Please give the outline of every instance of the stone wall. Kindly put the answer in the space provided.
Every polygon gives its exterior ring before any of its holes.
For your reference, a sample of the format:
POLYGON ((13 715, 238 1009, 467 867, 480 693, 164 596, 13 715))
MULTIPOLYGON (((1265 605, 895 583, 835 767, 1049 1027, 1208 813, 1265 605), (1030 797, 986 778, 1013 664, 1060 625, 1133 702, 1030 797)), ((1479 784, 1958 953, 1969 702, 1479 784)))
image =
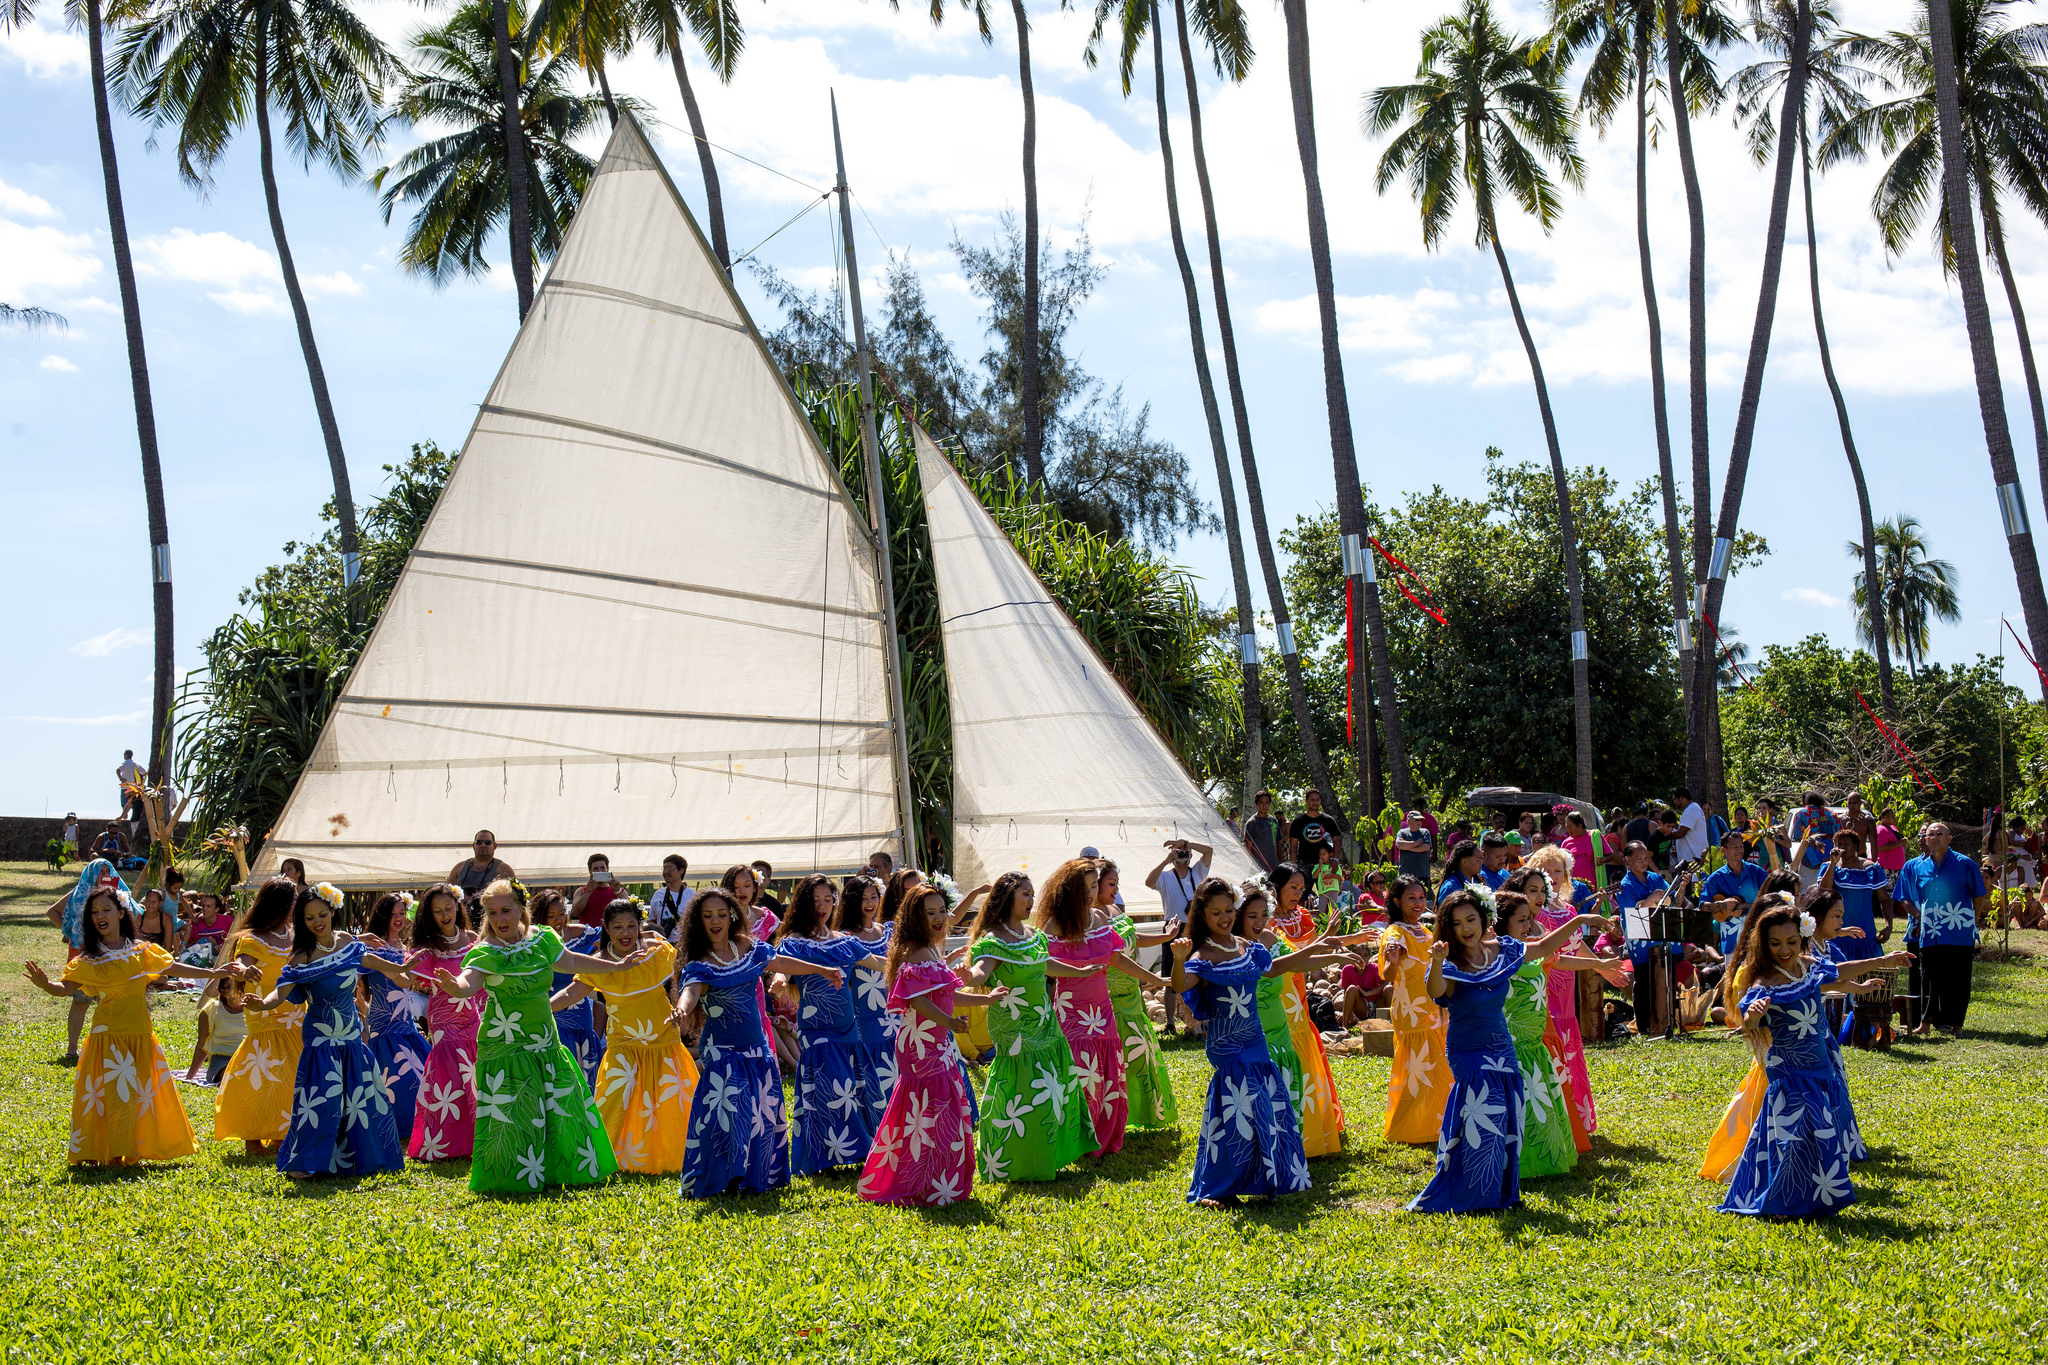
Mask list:
MULTIPOLYGON (((0 817, 0 861, 19 861, 42 862, 48 841, 61 835, 64 822, 61 816, 51 817, 0 817)), ((105 829, 105 817, 90 820, 82 817, 79 822, 80 853, 105 829)), ((135 832, 141 827, 125 825, 121 828, 128 833, 131 849, 138 843, 135 832)), ((178 835, 181 842, 191 835, 190 821, 180 824, 178 835)))

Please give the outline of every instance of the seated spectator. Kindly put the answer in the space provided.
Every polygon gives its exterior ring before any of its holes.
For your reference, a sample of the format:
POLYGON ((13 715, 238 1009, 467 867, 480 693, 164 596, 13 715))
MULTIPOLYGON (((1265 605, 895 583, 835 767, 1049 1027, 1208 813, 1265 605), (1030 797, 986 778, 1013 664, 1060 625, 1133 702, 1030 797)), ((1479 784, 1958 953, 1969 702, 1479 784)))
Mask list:
POLYGON ((119 832, 115 823, 110 822, 94 842, 88 856, 94 858, 102 858, 112 862, 117 862, 127 854, 127 845, 125 837, 119 832))
POLYGON ((1365 874, 1360 885, 1360 896, 1357 907, 1361 924, 1387 922, 1386 902, 1389 888, 1388 876, 1384 869, 1375 868, 1365 874))
POLYGON ((1348 1028, 1355 1024, 1374 1017, 1375 1011, 1386 1002, 1390 988, 1382 979, 1376 964, 1368 959, 1362 965, 1349 963, 1342 966, 1339 983, 1338 1019, 1340 1027, 1348 1028))
POLYGON ((1739 831, 1732 829, 1720 840, 1724 865, 1708 876, 1701 887, 1700 904, 1709 909, 1718 925, 1720 936, 1720 952, 1724 958, 1732 957, 1750 908, 1760 893, 1768 874, 1760 865, 1746 860, 1747 840, 1739 831))

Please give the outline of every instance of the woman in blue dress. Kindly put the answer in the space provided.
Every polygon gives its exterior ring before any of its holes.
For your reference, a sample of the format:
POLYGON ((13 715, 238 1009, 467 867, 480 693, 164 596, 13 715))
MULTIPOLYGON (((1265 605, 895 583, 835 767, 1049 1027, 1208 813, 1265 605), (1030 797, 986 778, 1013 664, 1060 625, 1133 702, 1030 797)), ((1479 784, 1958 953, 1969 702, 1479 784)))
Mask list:
POLYGON ((1729 974, 1726 992, 1731 1012, 1740 1012, 1743 1030, 1765 1054, 1766 1092, 1720 1210, 1744 1215, 1805 1218, 1826 1215, 1856 1200, 1850 1174, 1852 1128, 1828 1039, 1821 993, 1829 984, 1905 964, 1910 957, 1903 953, 1846 964, 1831 962, 1823 949, 1806 959, 1800 916, 1791 906, 1774 905, 1754 916, 1746 930, 1744 956, 1729 974))
MULTIPOLYGON (((588 1091, 595 1094, 606 1045, 603 1001, 592 994, 577 991, 573 1002, 554 1009, 554 1021, 561 1044, 568 1049, 584 1074, 588 1091)), ((579 926, 571 918, 568 900, 561 891, 550 889, 534 893, 528 909, 535 927, 554 929, 570 952, 596 956, 603 947, 603 925, 579 926)), ((550 1000, 576 984, 575 974, 557 970, 552 973, 550 1000)))
MULTIPOLYGON (((402 1142, 411 1134, 429 1045, 415 1021, 425 1006, 425 997, 410 989, 402 979, 375 979, 373 975, 361 979, 360 994, 367 1042, 392 1093, 397 1132, 402 1142)), ((410 952, 412 897, 400 891, 382 895, 373 907, 363 938, 367 956, 402 967, 410 952)))
POLYGON ((1846 934, 1835 944, 1837 961, 1856 961, 1880 955, 1881 943, 1875 915, 1881 899, 1889 925, 1892 915, 1888 894, 1891 873, 1867 857, 1861 834, 1849 829, 1836 834, 1834 850, 1817 883, 1817 888, 1840 892, 1843 926, 1860 932, 1846 934))
POLYGON ((324 883, 298 891, 292 910, 293 946, 276 986, 266 996, 245 1001, 245 1009, 268 1011, 289 1004, 304 1004, 303 1045, 297 1069, 290 1127, 278 1151, 277 1169, 299 1181, 327 1174, 361 1175, 402 1169, 406 1152, 396 1126, 394 1096, 371 1049, 364 1043, 356 999, 357 981, 364 966, 394 980, 404 977, 403 967, 367 954, 363 942, 333 926, 343 895, 324 883))
POLYGON ((777 953, 771 945, 751 939, 740 903, 730 892, 715 888, 700 893, 687 907, 682 927, 682 992, 672 1016, 679 1025, 701 1002, 705 1015, 698 1058, 699 1077, 692 1102, 686 1155, 679 1182, 685 1197, 707 1198, 733 1191, 753 1193, 783 1187, 789 1180, 788 1127, 784 1114, 780 1072, 762 1026, 756 991, 765 971, 793 976, 815 974, 843 983, 840 971, 777 953))
MULTIPOLYGON (((883 973, 855 966, 850 982, 860 1033, 874 1062, 884 1107, 897 1081, 894 1040, 901 1016, 887 1008, 889 988, 883 973)), ((884 892, 881 881, 863 873, 843 879, 831 923, 832 928, 861 942, 871 957, 886 960, 895 923, 879 921, 884 892)), ((877 1111, 872 1118, 879 1126, 882 1112, 877 1111)))
POLYGON ((886 958, 875 956, 864 941, 829 928, 838 899, 829 877, 811 873, 796 886, 774 939, 781 955, 840 973, 839 980, 812 973, 789 978, 798 996, 799 1059, 792 1112, 791 1173, 806 1175, 865 1162, 881 1114, 887 1110, 887 1093, 881 1085, 876 1060, 860 1030, 852 974, 857 970, 886 973, 886 958))
POLYGON ((1505 1010, 1512 983, 1526 957, 1546 958, 1588 924, 1615 930, 1610 920, 1582 914, 1530 944, 1511 937, 1487 938, 1493 915, 1491 904, 1471 890, 1456 891, 1439 904, 1425 991, 1448 1011, 1446 1054, 1452 1078, 1440 1130, 1435 1171, 1425 1187, 1406 1207, 1415 1212, 1470 1212, 1519 1206, 1524 1097, 1522 1076, 1505 1010))
MULTIPOLYGON (((1857 951, 1866 938, 1859 928, 1845 924, 1848 896, 1831 888, 1824 878, 1802 903, 1802 929, 1811 926, 1808 959, 1832 964, 1838 973, 1851 962, 1879 962, 1865 971, 1885 970, 1887 965, 1903 965, 1909 958, 1902 953, 1878 960, 1873 952, 1857 951)), ((1830 1027, 1825 1030, 1825 1042, 1833 1070, 1837 1112, 1846 1126, 1850 1159, 1863 1162, 1869 1158, 1848 1092, 1846 1067, 1841 1042, 1853 1026, 1853 1011, 1845 1011, 1840 1029, 1830 1027)), ((1839 979, 1823 994, 1851 998, 1869 993, 1876 984, 1867 980, 1839 979)))
POLYGON ((1213 876, 1197 887, 1185 936, 1173 940, 1171 989, 1181 992, 1195 1017, 1205 1024, 1204 1048, 1213 1069, 1205 1101, 1188 1201, 1207 1207, 1233 1207, 1243 1196, 1273 1196, 1310 1189, 1311 1180, 1297 1115, 1282 1075, 1270 1056, 1256 1002, 1259 979, 1354 960, 1348 951, 1322 942, 1277 958, 1264 944, 1232 934, 1237 908, 1229 883, 1213 876))

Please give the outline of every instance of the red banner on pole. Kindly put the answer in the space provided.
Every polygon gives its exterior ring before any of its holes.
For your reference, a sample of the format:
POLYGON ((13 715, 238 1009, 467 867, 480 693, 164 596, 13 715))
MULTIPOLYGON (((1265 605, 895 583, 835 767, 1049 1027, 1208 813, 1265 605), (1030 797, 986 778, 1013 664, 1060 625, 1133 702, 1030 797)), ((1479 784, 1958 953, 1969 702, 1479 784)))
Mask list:
POLYGON ((1398 577, 1391 580, 1404 597, 1439 624, 1447 624, 1446 618, 1434 603, 1433 594, 1418 573, 1390 551, 1375 538, 1368 538, 1371 545, 1392 568, 1412 579, 1420 587, 1423 594, 1430 599, 1426 602, 1414 592, 1398 577))
POLYGON ((1353 580, 1346 578, 1345 589, 1346 735, 1347 743, 1354 743, 1353 698, 1355 687, 1355 646, 1354 591, 1353 580))
POLYGON ((1906 763, 1915 779, 1923 785, 1931 785, 1936 791, 1946 791, 1931 773, 1924 775, 1916 762, 1917 756, 1903 743, 1870 705, 1863 695, 1858 690, 1854 695, 1859 704, 1893 748, 1906 763))

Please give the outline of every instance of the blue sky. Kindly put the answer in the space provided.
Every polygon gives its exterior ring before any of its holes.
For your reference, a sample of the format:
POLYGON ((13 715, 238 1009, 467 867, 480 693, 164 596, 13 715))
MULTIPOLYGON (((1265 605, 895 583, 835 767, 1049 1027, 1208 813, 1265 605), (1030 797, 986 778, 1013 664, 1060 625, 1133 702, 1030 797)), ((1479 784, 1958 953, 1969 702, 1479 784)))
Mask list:
MULTIPOLYGON (((70 331, 0 334, 0 441, 13 513, 0 548, 1 614, 13 662, 0 681, 0 814, 110 813, 121 749, 146 746, 151 598, 136 445, 81 41, 46 0, 41 24, 0 41, 0 300, 64 312, 70 331)), ((137 257, 172 528, 180 667, 286 541, 314 534, 330 480, 248 146, 234 150, 204 198, 179 182, 171 156, 131 120, 116 119, 123 180, 137 257)), ((1014 42, 1003 26, 985 47, 962 9, 935 31, 918 6, 801 1, 746 9, 750 39, 731 87, 694 68, 711 140, 812 186, 830 183, 827 90, 837 89, 872 301, 887 250, 908 255, 963 356, 981 352, 978 312, 946 247, 954 234, 984 242, 1021 198, 1014 42)), ((1411 202, 1371 191, 1377 148, 1358 128, 1359 97, 1412 71, 1418 34, 1448 0, 1319 0, 1311 7, 1318 119, 1352 406, 1363 474, 1381 499, 1434 484, 1477 491, 1486 446, 1543 459, 1541 425, 1497 273, 1461 224, 1440 254, 1423 251, 1411 202)), ((1958 297, 1923 246, 1887 261, 1866 208, 1875 170, 1851 166, 1818 182, 1823 296, 1878 516, 1909 510, 1960 572, 1964 621, 1935 631, 1935 658, 1995 653, 1999 615, 2018 611, 1983 448, 1958 297)), ((282 167, 284 211, 331 383, 359 503, 414 440, 458 446, 516 324, 508 271, 438 291, 395 268, 398 230, 382 223, 368 189, 282 167)), ((1083 66, 1086 16, 1037 8, 1034 33, 1042 213, 1057 245, 1086 218, 1109 275, 1072 334, 1087 369, 1153 408, 1154 427, 1187 452, 1205 496, 1216 491, 1164 218, 1149 65, 1126 102, 1111 70, 1083 66)), ((1319 346, 1276 5, 1250 10, 1259 57, 1242 87, 1205 82, 1206 129, 1259 457, 1275 528, 1332 501, 1319 346)), ((1632 145, 1625 129, 1584 142, 1591 174, 1552 236, 1514 220, 1503 231, 1549 375, 1567 461, 1600 464, 1630 483, 1655 470, 1632 206, 1632 145)), ((1771 560, 1732 585, 1725 615, 1754 646, 1824 632, 1846 644, 1855 504, 1813 345, 1797 212, 1743 519, 1771 541, 1771 560)), ((1697 129, 1709 223, 1709 343, 1717 500, 1755 303, 1770 185, 1724 116, 1697 129)), ((1667 145, 1651 163, 1651 206, 1670 375, 1683 379, 1685 229, 1676 153, 1667 145)), ((703 193, 667 63, 640 53, 613 68, 614 87, 651 103, 670 172, 694 207, 703 193)), ((809 190, 721 153, 734 250, 752 247, 798 210, 809 190)), ((814 212, 759 253, 797 283, 824 285, 832 265, 826 215, 814 212)), ((2039 520, 2030 426, 2010 322, 1993 302, 2023 483, 2039 520)), ((1211 537, 1176 547, 1212 601, 1229 591, 1223 545, 1211 537)), ((2015 231, 2023 298, 2048 309, 2040 226, 2015 231)), ((417 5, 377 2, 364 10, 395 49, 430 16, 417 5)), ((619 533, 660 535, 688 514, 620 501, 619 533)), ((1841 18, 1865 31, 1904 23, 1899 0, 1851 0, 1841 18)), ((556 641, 546 647, 631 654, 635 641, 556 641)), ((1673 388, 1672 427, 1684 461, 1684 391, 1673 388)), ((1537 11, 1519 4, 1504 11, 1526 31, 1537 11)), ((2014 656, 2007 677, 2026 686, 2032 671, 2014 656)))

